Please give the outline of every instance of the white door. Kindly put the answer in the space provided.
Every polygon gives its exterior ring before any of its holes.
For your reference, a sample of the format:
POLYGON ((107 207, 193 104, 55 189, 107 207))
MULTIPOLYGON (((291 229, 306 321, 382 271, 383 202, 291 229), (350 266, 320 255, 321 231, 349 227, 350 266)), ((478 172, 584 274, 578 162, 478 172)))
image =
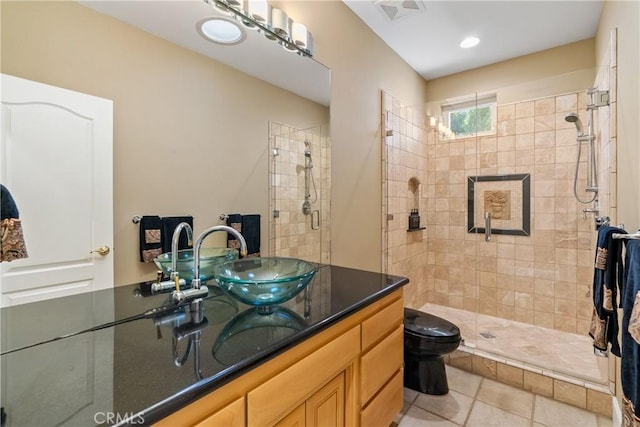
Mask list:
POLYGON ((8 306, 113 287, 113 223, 112 178, 113 110, 112 101, 3 74, 0 88, 2 105, 1 117, 0 168, 0 182, 5 185, 15 200, 20 214, 28 258, 0 263, 1 306, 8 306), (95 252, 102 247, 107 250, 95 252))

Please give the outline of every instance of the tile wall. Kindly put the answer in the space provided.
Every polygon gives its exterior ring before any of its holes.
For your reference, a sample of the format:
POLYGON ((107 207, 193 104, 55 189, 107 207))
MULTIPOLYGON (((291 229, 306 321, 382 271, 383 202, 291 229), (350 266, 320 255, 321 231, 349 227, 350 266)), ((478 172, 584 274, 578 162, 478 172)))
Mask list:
MULTIPOLYGON (((585 93, 572 93, 497 107, 497 135, 449 141, 430 140, 428 167, 429 185, 428 194, 433 196, 427 207, 428 226, 433 230, 430 236, 430 252, 433 262, 435 289, 430 298, 435 303, 570 332, 587 331, 591 313, 590 286, 592 275, 594 225, 590 218, 582 220, 581 206, 573 196, 573 179, 577 154, 576 131, 574 125, 563 120, 566 114, 585 110, 587 99, 585 93), (490 242, 484 242, 484 236, 466 233, 467 176, 531 174, 531 236, 514 236, 495 234, 490 242)), ((585 187, 586 169, 583 161, 579 176, 578 189, 585 187)))
MULTIPOLYGON (((564 119, 569 112, 577 112, 586 128, 586 106, 589 100, 585 91, 497 106, 497 131, 495 135, 453 140, 440 140, 432 120, 383 93, 383 105, 389 117, 383 117, 386 128, 393 130, 393 135, 384 137, 383 193, 386 204, 383 208, 383 247, 387 249, 383 256, 388 273, 410 276, 411 282, 405 293, 407 306, 417 307, 429 302, 574 333, 584 334, 588 330, 592 308, 590 291, 593 272, 592 264, 596 233, 592 215, 583 220, 582 209, 594 205, 578 203, 574 197, 573 183, 577 156, 576 128, 564 119), (484 242, 484 236, 467 233, 467 177, 501 174, 531 174, 531 234, 527 236, 494 235, 490 242, 484 242), (422 183, 420 191, 420 211, 427 230, 407 234, 405 220, 414 198, 406 183, 414 176, 422 183), (386 220, 388 214, 393 215, 393 220, 386 220)), ((610 206, 615 199, 614 150, 607 139, 600 136, 598 144, 602 212, 616 213, 610 206)), ((582 191, 586 182, 586 150, 583 148, 578 179, 578 195, 585 200, 592 194, 582 191)))
POLYGON ((408 220, 411 209, 419 209, 422 227, 428 222, 427 214, 427 140, 436 136, 431 132, 424 132, 430 125, 430 121, 421 110, 403 105, 400 101, 383 91, 382 95, 383 115, 383 178, 382 191, 383 208, 382 212, 383 236, 383 263, 385 272, 409 277, 411 282, 410 286, 405 287, 405 306, 418 307, 426 302, 430 291, 434 290, 433 282, 428 275, 429 268, 428 257, 428 240, 429 230, 408 231, 408 220))
POLYGON ((299 130, 283 124, 272 122, 270 126, 269 174, 270 178, 270 212, 278 211, 277 217, 270 217, 269 249, 273 256, 291 257, 330 264, 330 230, 329 199, 331 183, 330 178, 330 147, 326 126, 304 130, 299 130), (313 167, 311 171, 313 176, 310 187, 311 209, 315 211, 313 224, 311 215, 302 214, 302 206, 305 196, 305 140, 310 143, 313 167), (318 223, 315 215, 318 215, 318 223))

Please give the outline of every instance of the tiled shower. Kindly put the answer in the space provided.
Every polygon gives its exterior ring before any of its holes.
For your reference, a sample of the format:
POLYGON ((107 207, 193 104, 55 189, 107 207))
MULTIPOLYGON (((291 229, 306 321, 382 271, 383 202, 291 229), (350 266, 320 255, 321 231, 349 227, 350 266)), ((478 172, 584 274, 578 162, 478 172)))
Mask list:
MULTIPOLYGON (((408 106, 387 93, 382 94, 383 183, 382 232, 383 268, 386 272, 410 277, 411 283, 405 289, 405 306, 419 308, 428 303, 575 334, 587 337, 592 313, 591 291, 596 233, 593 212, 582 213, 584 208, 595 208, 594 203, 582 204, 576 201, 573 188, 577 154, 576 127, 564 119, 568 113, 577 112, 586 127, 586 107, 590 100, 586 88, 580 91, 559 94, 512 103, 497 105, 496 134, 457 139, 446 138, 441 131, 439 118, 425 116, 425 106, 408 106), (494 234, 487 243, 484 234, 468 232, 468 178, 499 175, 530 174, 530 235, 494 234), (419 208, 423 229, 408 230, 408 219, 411 209, 419 208)), ((616 212, 616 62, 615 53, 606 52, 610 60, 601 62, 608 65, 597 71, 594 86, 610 92, 610 105, 594 111, 598 176, 600 216, 610 216, 612 224, 618 224, 616 212)), ((585 200, 592 194, 583 192, 586 181, 586 150, 583 148, 577 186, 579 196, 585 200)), ((611 46, 616 46, 613 32, 611 46)), ((592 353, 588 344, 585 352, 592 353)))
POLYGON ((331 152, 327 125, 302 130, 283 124, 271 122, 269 144, 269 186, 270 196, 269 245, 271 256, 292 257, 326 264, 330 264, 330 232, 329 195, 331 190, 330 173, 330 160, 331 152), (302 207, 306 196, 309 201, 310 210, 305 214, 302 207))
MULTIPOLYGON (((497 106, 497 135, 442 141, 433 120, 410 108, 400 108, 391 112, 391 121, 405 124, 387 138, 387 214, 394 217, 388 221, 387 266, 389 272, 398 274, 409 271, 414 282, 419 283, 408 292, 409 303, 416 306, 430 302, 574 333, 587 332, 591 314, 592 259, 596 233, 592 214, 583 219, 582 209, 591 206, 579 204, 573 196, 573 180, 577 151, 575 127, 563 119, 566 113, 585 110, 587 102, 586 91, 497 106), (531 236, 517 236, 494 234, 490 242, 484 242, 484 236, 467 232, 467 179, 471 176, 492 176, 510 174, 531 174, 531 236), (404 222, 415 199, 409 183, 412 177, 421 182, 420 210, 426 229, 409 233, 404 222)), ((609 197, 608 180, 600 179, 601 211, 605 194, 609 197)), ((578 181, 578 189, 585 187, 584 166, 578 181)), ((601 168, 600 176, 608 176, 607 168, 601 168)))
MULTIPOLYGON (((588 213, 584 220, 582 210, 594 206, 577 203, 572 192, 577 153, 576 129, 563 119, 569 112, 579 112, 583 121, 588 98, 585 90, 497 106, 497 135, 442 141, 437 120, 425 116, 419 109, 406 107, 387 94, 382 94, 386 113, 383 119, 383 256, 385 272, 411 277, 411 283, 405 289, 405 305, 427 311, 458 323, 466 340, 465 357, 450 360, 456 366, 605 415, 611 415, 609 391, 615 389, 606 360, 594 357, 587 334, 592 312, 591 289, 596 232, 593 214, 588 213), (530 174, 530 234, 526 236, 494 234, 487 243, 484 234, 468 232, 468 177, 498 175, 530 174), (570 340, 544 332, 504 323, 500 318, 574 334, 570 340), (407 224, 410 211, 419 207, 423 229, 409 230, 407 224)), ((615 159, 615 138, 602 137, 607 130, 598 125, 599 193, 601 215, 610 215, 615 223, 615 159)), ((585 187, 585 154, 583 149, 578 188, 585 187)), ((599 111, 598 120, 607 120, 609 111, 599 111)))

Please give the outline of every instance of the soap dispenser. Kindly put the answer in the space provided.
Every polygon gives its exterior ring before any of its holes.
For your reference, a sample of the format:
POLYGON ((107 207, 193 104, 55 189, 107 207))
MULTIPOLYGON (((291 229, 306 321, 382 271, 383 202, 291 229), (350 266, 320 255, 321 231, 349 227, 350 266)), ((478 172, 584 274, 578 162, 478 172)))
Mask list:
POLYGON ((411 211, 409 217, 409 229, 412 230, 419 229, 420 227, 420 218, 419 214, 418 209, 411 209, 411 211))

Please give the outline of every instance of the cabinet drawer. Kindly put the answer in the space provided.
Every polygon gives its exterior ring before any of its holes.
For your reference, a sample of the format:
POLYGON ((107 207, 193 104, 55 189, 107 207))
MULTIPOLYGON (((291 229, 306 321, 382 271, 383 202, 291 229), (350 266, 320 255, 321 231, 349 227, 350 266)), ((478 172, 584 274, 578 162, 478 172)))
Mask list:
POLYGON ((261 426, 270 425, 294 409, 325 384, 327 380, 333 378, 359 356, 360 344, 360 327, 357 326, 317 350, 248 393, 247 398, 247 420, 249 426, 261 426))
POLYGON ((401 368, 403 361, 403 339, 404 329, 401 324, 387 337, 363 356, 361 360, 361 406, 364 406, 393 375, 397 370, 401 368))
POLYGON ((244 427, 245 423, 245 401, 244 397, 241 397, 204 420, 195 425, 195 427, 215 427, 219 426, 238 427, 244 427))
POLYGON ((365 351, 383 337, 395 329, 397 325, 402 324, 404 315, 403 304, 403 299, 400 298, 362 323, 362 349, 365 351))
POLYGON ((361 426, 373 427, 378 426, 388 427, 402 409, 403 405, 403 372, 400 368, 392 378, 372 400, 368 406, 361 411, 361 426))

